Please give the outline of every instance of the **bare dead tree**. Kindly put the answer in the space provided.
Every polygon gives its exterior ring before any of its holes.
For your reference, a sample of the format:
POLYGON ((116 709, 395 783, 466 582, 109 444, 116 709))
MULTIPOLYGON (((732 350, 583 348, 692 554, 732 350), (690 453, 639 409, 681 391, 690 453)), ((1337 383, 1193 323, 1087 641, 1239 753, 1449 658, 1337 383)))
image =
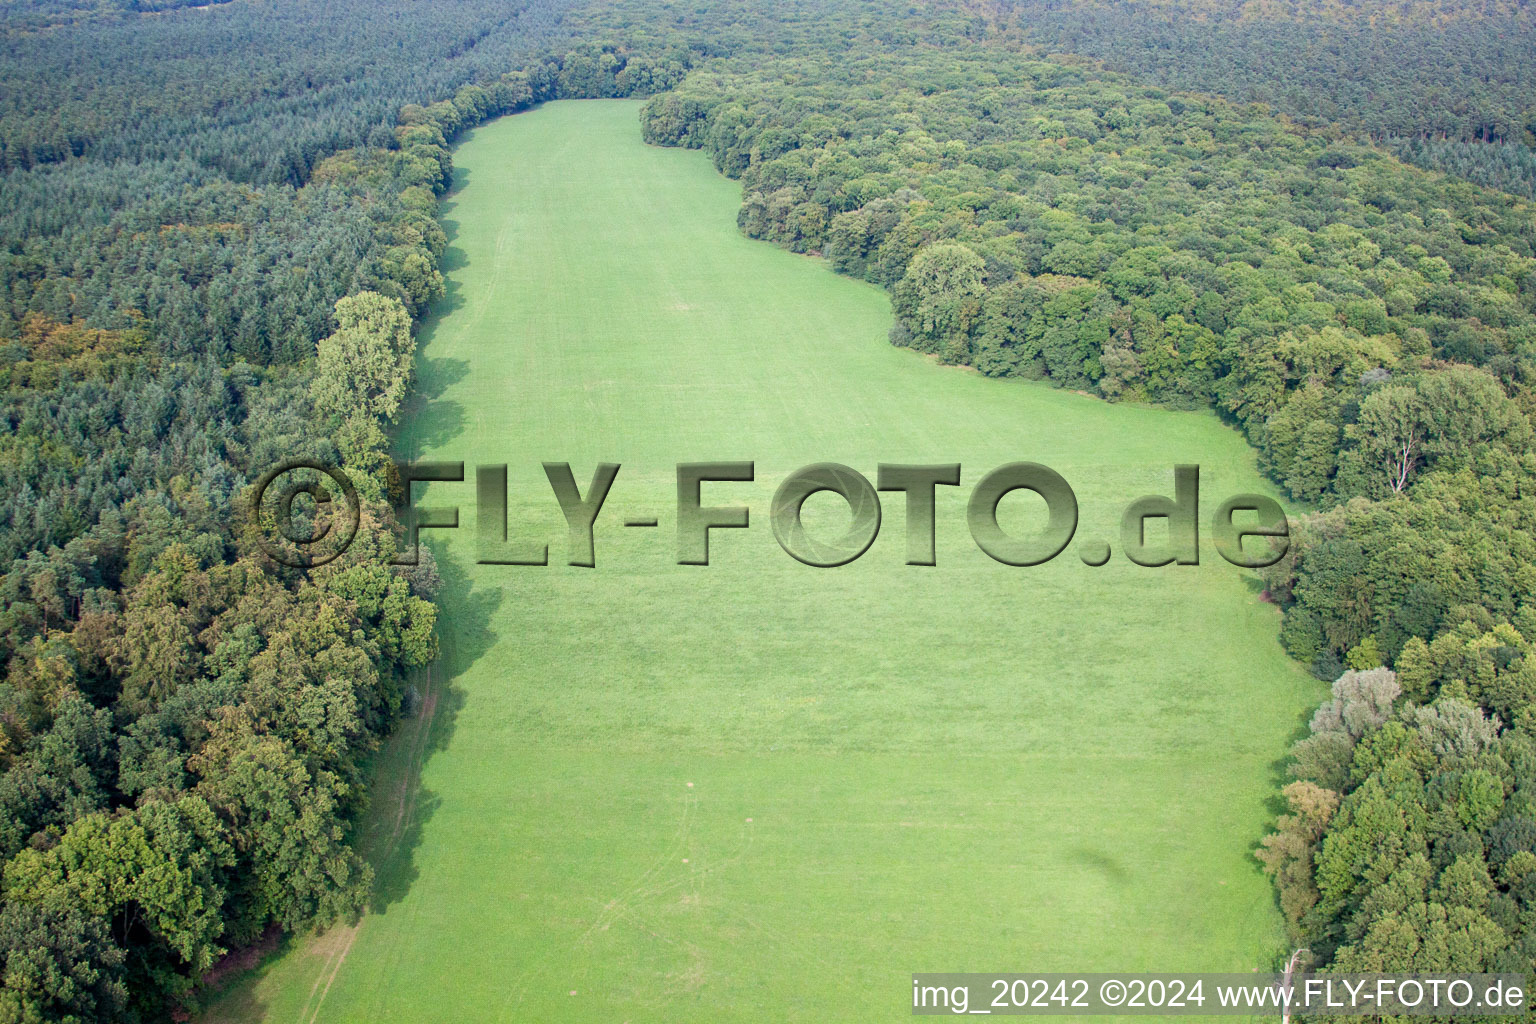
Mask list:
POLYGON ((1289 959, 1285 968, 1281 984, 1282 994, 1281 1006, 1282 1010, 1282 1024, 1290 1024, 1291 1013, 1289 995, 1293 988, 1293 977, 1299 961, 1304 954, 1310 954, 1310 950, 1303 948, 1297 948, 1289 959))
POLYGON ((1419 439, 1416 434, 1410 434, 1398 449, 1392 471, 1392 490, 1398 493, 1402 492, 1412 471, 1419 461, 1419 439))

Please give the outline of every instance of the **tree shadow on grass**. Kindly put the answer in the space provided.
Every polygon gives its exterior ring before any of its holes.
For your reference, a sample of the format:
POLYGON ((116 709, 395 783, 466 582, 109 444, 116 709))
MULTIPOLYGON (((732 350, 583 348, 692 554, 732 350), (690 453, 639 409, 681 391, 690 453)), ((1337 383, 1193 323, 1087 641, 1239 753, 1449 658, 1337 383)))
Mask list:
MULTIPOLYGON (((1310 723, 1317 710, 1314 704, 1298 712, 1284 748, 1285 752, 1269 764, 1270 781, 1269 794, 1263 803, 1270 820, 1264 830, 1264 834, 1254 839, 1249 848, 1251 866, 1254 871, 1264 873, 1271 883, 1258 855, 1263 846, 1264 839, 1273 832, 1275 819, 1290 812, 1290 806, 1282 791, 1288 785, 1297 780, 1291 771, 1292 760, 1291 751, 1296 743, 1310 734, 1310 723)), ((1267 969, 1279 970, 1290 950, 1288 946, 1267 969)), ((1283 915, 1279 889, 1272 888, 1273 906, 1283 915)))
POLYGON ((420 873, 414 858, 425 826, 442 803, 438 794, 421 786, 421 772, 428 759, 450 744, 465 695, 455 684, 456 677, 483 656, 498 639, 490 625, 504 597, 499 588, 473 589, 469 564, 434 549, 442 585, 437 596, 441 653, 436 662, 422 671, 420 711, 414 718, 403 721, 381 754, 368 835, 361 846, 376 874, 370 912, 381 913, 404 897, 420 873))
MULTIPOLYGON (((1291 771, 1292 760, 1291 751, 1296 743, 1310 734, 1309 724, 1316 711, 1316 705, 1309 705, 1297 712, 1284 744, 1282 753, 1268 764, 1268 793, 1262 805, 1269 819, 1261 835, 1254 837, 1249 845, 1248 867, 1254 872, 1269 877, 1258 855, 1263 848, 1263 841, 1273 830, 1275 819, 1290 812, 1289 804, 1283 793, 1285 787, 1296 780, 1291 771)), ((1272 602, 1262 578, 1252 572, 1243 574, 1243 585, 1253 597, 1268 603, 1272 602)), ((1282 911, 1278 889, 1272 889, 1273 903, 1277 911, 1282 911)), ((1277 951, 1278 964, 1290 950, 1288 946, 1284 953, 1277 951)), ((1276 969, 1273 964, 1265 966, 1276 969)), ((1281 610, 1276 603, 1277 613, 1281 610)))
MULTIPOLYGON (((357 846, 376 874, 369 912, 382 913, 405 896, 420 873, 414 857, 426 826, 441 804, 441 797, 421 784, 422 769, 433 754, 449 746, 465 696, 453 681, 488 650, 497 638, 489 626, 503 598, 499 589, 474 590, 468 564, 429 544, 442 582, 434 599, 438 609, 439 658, 417 673, 414 683, 419 696, 415 717, 403 720, 375 759, 372 803, 357 846)), ((468 265, 468 255, 456 244, 460 224, 452 216, 457 204, 453 197, 468 183, 471 173, 458 167, 437 216, 449 242, 439 264, 445 276, 445 292, 422 323, 417 342, 418 380, 401 419, 408 426, 400 435, 397 451, 408 460, 450 443, 464 431, 465 415, 462 404, 441 397, 471 371, 467 359, 432 357, 433 342, 446 317, 463 305, 462 287, 453 274, 468 265)))
POLYGON ((279 962, 295 948, 295 938, 291 935, 280 931, 273 925, 259 941, 248 947, 232 950, 199 979, 191 1016, 201 1024, 265 1020, 268 1005, 257 993, 257 986, 270 966, 279 962), (211 1008, 205 1013, 195 1012, 203 1007, 211 1008))
MULTIPOLYGON (((1291 757, 1290 751, 1294 744, 1309 734, 1309 724, 1316 710, 1316 706, 1308 706, 1297 714, 1293 727, 1287 737, 1283 753, 1268 765, 1272 794, 1266 801, 1266 809, 1272 814, 1282 814, 1287 812, 1288 806, 1280 790, 1294 779, 1290 772, 1291 757)), ((1245 572, 1242 578, 1243 585, 1252 596, 1267 603, 1274 603, 1268 595, 1263 579, 1251 572, 1245 572)), ((1276 602, 1275 606, 1277 613, 1283 611, 1276 602)))
POLYGON ((446 237, 447 245, 439 263, 439 269, 445 276, 446 293, 443 299, 433 305, 432 311, 434 320, 457 308, 455 302, 460 294, 456 283, 452 278, 453 273, 469 265, 468 253, 456 244, 461 223, 454 217, 458 206, 457 196, 469 183, 473 175, 469 168, 455 167, 448 189, 440 203, 436 218, 446 237))
POLYGON ((1282 813, 1287 809, 1286 801, 1279 791, 1295 779, 1290 770, 1292 759, 1290 752, 1296 743, 1310 735, 1310 723, 1317 710, 1317 705, 1311 705, 1296 714, 1292 729, 1287 738, 1283 754, 1270 763, 1270 779, 1274 792, 1270 800, 1270 809, 1282 813))
POLYGON ((460 402, 448 399, 429 400, 423 396, 413 402, 407 414, 412 419, 412 427, 402 432, 396 447, 399 456, 407 461, 416 461, 426 453, 443 448, 463 434, 467 420, 464 407, 460 402))
POLYGON ((432 356, 433 343, 443 323, 449 315, 463 306, 462 286, 454 272, 468 266, 468 254, 456 244, 460 223, 449 216, 457 204, 451 198, 468 180, 471 172, 459 168, 455 173, 453 187, 443 202, 438 218, 449 242, 440 261, 440 268, 445 276, 445 294, 433 304, 420 325, 416 341, 416 371, 412 389, 401 410, 400 421, 404 426, 399 437, 399 452, 405 458, 414 459, 453 440, 462 432, 466 419, 462 404, 442 397, 450 387, 462 381, 470 372, 469 361, 457 358, 432 356))
POLYGON ((420 354, 417 360, 417 376, 413 395, 429 401, 440 399, 448 388, 466 378, 470 370, 469 360, 447 357, 432 359, 420 354))
POLYGON ((440 222, 450 243, 440 261, 440 271, 448 278, 445 282, 445 300, 450 296, 461 294, 459 283, 447 276, 468 266, 470 262, 466 251, 454 243, 458 234, 459 222, 451 219, 440 222))
POLYGON ((465 304, 462 284, 453 276, 455 272, 468 266, 469 260, 465 252, 452 241, 457 237, 458 222, 449 220, 442 224, 450 241, 439 262, 439 269, 444 275, 444 294, 432 303, 421 326, 421 336, 428 336, 442 320, 465 304))

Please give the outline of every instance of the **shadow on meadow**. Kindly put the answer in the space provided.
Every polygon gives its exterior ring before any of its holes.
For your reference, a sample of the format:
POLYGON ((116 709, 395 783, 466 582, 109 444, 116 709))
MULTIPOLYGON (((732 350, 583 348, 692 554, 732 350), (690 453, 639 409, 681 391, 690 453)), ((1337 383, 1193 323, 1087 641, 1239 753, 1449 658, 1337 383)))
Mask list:
POLYGON ((453 683, 458 674, 485 654, 497 640, 491 624, 504 597, 499 589, 473 590, 468 564, 438 553, 438 570, 443 582, 436 598, 440 608, 452 609, 451 619, 440 617, 438 629, 442 647, 438 660, 421 672, 419 711, 414 718, 403 721, 389 744, 395 748, 381 764, 374 799, 385 803, 370 810, 375 826, 363 850, 375 872, 375 884, 369 912, 382 913, 406 894, 419 873, 414 857, 425 826, 441 804, 440 796, 421 785, 421 770, 433 754, 449 746, 465 696, 453 683))
POLYGON ((422 453, 445 445, 459 436, 466 422, 465 411, 461 403, 440 397, 451 387, 465 378, 470 372, 469 361, 455 358, 432 358, 423 351, 428 340, 424 331, 416 361, 416 378, 411 396, 404 405, 400 421, 410 424, 410 429, 403 432, 399 440, 400 453, 411 460, 419 457, 422 453))
MULTIPOLYGON (((208 1024, 265 1019, 268 1006, 257 992, 257 984, 272 964, 279 962, 295 948, 295 936, 270 929, 266 936, 250 947, 233 951, 202 977, 197 999, 203 1003, 216 1002, 216 1010, 191 1017, 201 1024, 208 1024)), ((177 1014, 172 1020, 188 1020, 187 1016, 177 1014)))
POLYGON ((415 396, 427 402, 436 402, 449 387, 462 381, 469 374, 469 364, 468 360, 446 357, 434 359, 422 355, 418 357, 418 373, 415 391, 415 396))
MULTIPOLYGON (((413 421, 414 427, 407 438, 403 438, 399 450, 400 455, 409 460, 416 460, 426 451, 442 448, 461 435, 467 421, 464 408, 461 403, 452 400, 436 399, 423 395, 412 401, 405 414, 413 421)), ((443 368, 461 377, 467 372, 467 365, 460 360, 418 360, 418 365, 424 368, 431 364, 461 364, 443 368)))
MULTIPOLYGON (((1292 811, 1282 790, 1296 779, 1291 770, 1293 758, 1291 752, 1296 743, 1310 735, 1310 723, 1317 710, 1315 706, 1304 709, 1296 715, 1294 727, 1284 747, 1285 752, 1269 764, 1270 790, 1263 804, 1270 820, 1263 833, 1250 842, 1248 864, 1253 873, 1266 873, 1258 854, 1264 845, 1264 840, 1273 834, 1275 819, 1292 811)), ((1284 917, 1279 887, 1271 886, 1272 906, 1284 917)), ((1279 958, 1271 969, 1281 970, 1285 954, 1277 954, 1279 958)))
MULTIPOLYGON (((437 660, 420 672, 416 685, 420 696, 416 717, 402 721, 379 760, 373 799, 385 803, 369 810, 370 827, 359 846, 376 873, 369 911, 379 915, 405 896, 420 872, 414 860, 425 826, 442 803, 439 795, 421 785, 421 771, 430 757, 450 744, 464 696, 452 683, 459 673, 483 655, 497 639, 489 626, 503 598, 500 590, 473 591, 468 564, 433 548, 441 585, 434 600, 440 611, 437 629, 442 649, 437 660)), ((466 421, 462 404, 442 397, 451 386, 463 380, 471 370, 467 359, 431 357, 432 342, 441 323, 464 304, 461 285, 452 275, 469 264, 468 254, 456 244, 460 223, 451 216, 457 204, 452 197, 469 182, 470 171, 456 167, 452 184, 439 212, 448 243, 440 264, 445 277, 445 293, 422 324, 417 341, 417 380, 402 422, 410 425, 399 437, 399 455, 410 460, 446 445, 461 435, 466 421)))
POLYGON ((441 398, 445 392, 468 375, 470 368, 467 360, 451 358, 431 358, 430 351, 433 340, 441 324, 465 303, 461 284, 453 275, 469 265, 469 255, 457 244, 460 222, 451 216, 457 205, 453 197, 467 184, 471 176, 469 169, 456 168, 450 190, 443 200, 439 212, 439 222, 445 233, 447 245, 440 260, 440 269, 444 276, 444 295, 433 303, 428 314, 421 323, 417 335, 416 373, 411 392, 401 409, 400 422, 411 426, 400 435, 400 456, 414 460, 424 451, 442 446, 458 436, 467 422, 461 403, 441 398))

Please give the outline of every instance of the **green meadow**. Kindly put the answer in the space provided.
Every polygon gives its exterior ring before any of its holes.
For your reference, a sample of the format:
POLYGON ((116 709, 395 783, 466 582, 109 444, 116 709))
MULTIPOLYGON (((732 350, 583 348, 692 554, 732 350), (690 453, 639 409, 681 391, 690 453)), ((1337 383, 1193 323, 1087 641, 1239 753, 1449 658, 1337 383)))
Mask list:
MULTIPOLYGON (((466 463, 466 482, 423 487, 417 504, 459 507, 460 529, 423 532, 442 567, 441 656, 418 716, 381 753, 363 843, 379 874, 375 905, 358 926, 291 941, 221 995, 208 1022, 830 1021, 907 1019, 912 971, 1267 971, 1285 942, 1271 889, 1251 853, 1274 811, 1280 759, 1324 689, 1280 651, 1278 610, 1262 601, 1256 579, 1215 556, 1208 519, 1227 495, 1269 489, 1241 437, 1211 414, 1108 404, 1082 395, 942 366, 888 343, 889 301, 882 291, 737 233, 738 188, 698 153, 645 147, 632 101, 561 102, 478 128, 457 148, 455 189, 444 203, 450 292, 420 335, 417 397, 398 434, 401 455, 466 463), (883 529, 864 557, 837 569, 808 568, 779 549, 766 517, 773 490, 792 469, 823 460, 844 463, 874 480, 878 463, 962 463, 962 486, 939 488, 936 567, 906 566, 904 498, 883 494, 883 529), (971 487, 992 468, 1021 459, 1050 465, 1073 485, 1081 510, 1076 540, 1050 564, 1018 569, 990 560, 969 537, 965 510, 971 487), (1119 513, 1139 495, 1172 492, 1175 463, 1201 466, 1202 565, 1139 568, 1119 553, 1119 513), (751 459, 755 482, 705 484, 704 504, 749 506, 750 528, 712 532, 710 566, 677 565, 675 464, 751 459), (548 567, 475 565, 475 464, 508 464, 511 536, 550 546, 548 567), (622 464, 595 529, 596 567, 571 567, 565 523, 540 464, 568 461, 584 492, 599 461, 622 464), (1112 561, 1092 569, 1077 556, 1083 540, 1112 541, 1112 561)), ((1004 499, 1000 521, 1019 534, 1038 529, 1044 504, 1022 492, 1004 499)), ((824 493, 806 503, 808 530, 835 537, 847 513, 824 493)))

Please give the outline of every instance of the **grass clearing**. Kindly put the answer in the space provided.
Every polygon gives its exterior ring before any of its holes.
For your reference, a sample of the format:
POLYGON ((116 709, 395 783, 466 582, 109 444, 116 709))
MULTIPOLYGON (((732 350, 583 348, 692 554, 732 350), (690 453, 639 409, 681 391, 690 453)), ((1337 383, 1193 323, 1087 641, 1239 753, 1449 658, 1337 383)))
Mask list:
MULTIPOLYGON (((1046 387, 943 368, 886 343, 890 306, 883 292, 736 233, 737 190, 703 155, 643 146, 632 101, 561 102, 478 128, 456 151, 456 190, 448 201, 450 295, 422 335, 419 398, 401 435, 405 453, 466 463, 468 482, 431 486, 420 504, 460 506, 460 530, 429 535, 444 567, 443 648, 430 729, 411 722, 383 754, 366 841, 381 877, 376 908, 346 942, 298 940, 224 994, 207 1021, 713 1021, 906 1019, 912 970, 1265 970, 1283 939, 1270 888, 1250 854, 1271 813, 1278 759, 1323 690, 1278 648, 1279 613, 1209 545, 1208 516, 1228 494, 1267 488, 1244 441, 1211 415, 1112 405, 1046 387), (885 494, 881 536, 859 561, 831 571, 801 566, 778 548, 766 520, 771 491, 793 468, 842 461, 873 479, 878 462, 962 462, 962 487, 939 489, 937 568, 905 567, 902 496, 885 494), (1009 569, 979 552, 964 525, 969 488, 989 469, 1020 458, 1051 465, 1075 487, 1082 513, 1076 541, 1047 566, 1009 569), (1172 466, 1202 466, 1202 566, 1087 568, 1075 554, 1083 539, 1118 540, 1119 511, 1143 493, 1172 493, 1172 466), (757 461, 755 484, 705 484, 705 504, 750 504, 752 528, 712 533, 710 567, 676 566, 674 464, 726 458, 757 461), (513 534, 550 542, 549 568, 474 566, 474 464, 508 463, 513 534), (539 463, 568 460, 583 491, 599 460, 624 464, 596 526, 596 569, 566 566, 565 524, 539 463), (624 528, 624 519, 653 516, 658 529, 624 528)), ((812 499, 807 524, 837 534, 837 504, 812 499)), ((1031 511, 1017 495, 1004 501, 1004 526, 1031 511)))

